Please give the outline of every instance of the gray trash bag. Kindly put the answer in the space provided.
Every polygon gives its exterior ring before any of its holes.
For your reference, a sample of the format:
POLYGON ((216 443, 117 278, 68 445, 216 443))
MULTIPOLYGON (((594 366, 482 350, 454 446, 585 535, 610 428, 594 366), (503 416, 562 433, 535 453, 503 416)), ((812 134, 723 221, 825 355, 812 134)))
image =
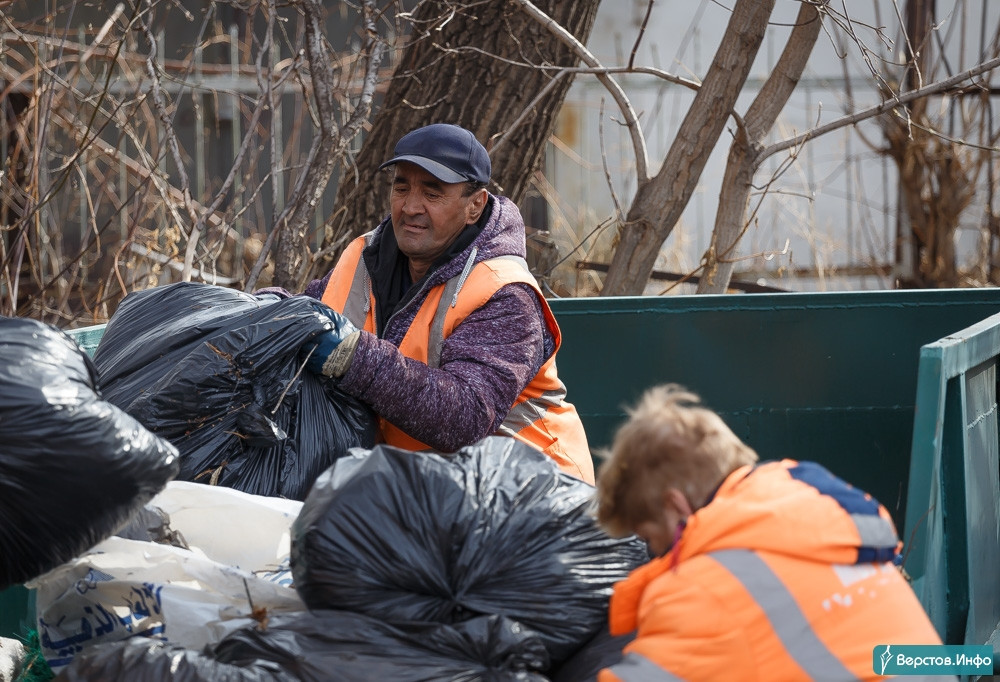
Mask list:
POLYGON ((458 623, 477 616, 500 614, 539 634, 554 666, 561 663, 606 626, 608 603, 614 584, 649 559, 645 545, 636 539, 613 539, 600 529, 590 511, 595 488, 563 472, 543 453, 515 439, 493 436, 448 457, 427 452, 415 453, 384 445, 343 458, 317 480, 292 528, 291 566, 297 591, 310 609, 331 608, 367 614, 380 620, 458 623))
POLYGON ((0 528, 0 589, 32 579, 69 560, 113 534, 131 515, 165 487, 179 472, 178 452, 172 444, 148 431, 138 421, 101 397, 97 387, 97 372, 90 359, 66 333, 35 320, 0 317, 0 528))

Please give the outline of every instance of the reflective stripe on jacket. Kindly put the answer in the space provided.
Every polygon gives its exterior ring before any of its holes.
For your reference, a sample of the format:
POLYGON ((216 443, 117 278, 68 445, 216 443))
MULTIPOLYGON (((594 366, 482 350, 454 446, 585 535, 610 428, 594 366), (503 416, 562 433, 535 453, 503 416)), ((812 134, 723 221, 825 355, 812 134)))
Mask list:
POLYGON ((612 635, 638 630, 621 662, 600 673, 599 682, 647 680, 860 680, 880 678, 872 668, 872 649, 879 644, 941 644, 939 637, 903 576, 888 560, 899 545, 889 514, 876 501, 814 464, 784 460, 741 469, 728 476, 712 500, 692 516, 673 551, 641 567, 614 588, 609 619, 612 635))
MULTIPOLYGON (((553 314, 524 260, 517 256, 503 256, 475 263, 474 249, 460 275, 430 289, 399 346, 400 351, 408 357, 438 368, 445 340, 468 315, 489 301, 502 286, 514 283, 528 284, 535 291, 545 316, 545 321, 557 351, 561 343, 561 334, 553 314)), ((554 350, 514 403, 496 434, 517 438, 535 447, 554 459, 561 469, 591 484, 595 480, 592 460, 582 423, 573 405, 565 401, 566 389, 557 376, 554 350)), ((340 259, 322 297, 324 303, 341 312, 359 328, 375 334, 374 296, 366 268, 361 263, 367 236, 353 240, 340 259)), ((389 422, 380 418, 380 432, 385 443, 411 450, 429 449, 427 445, 411 437, 389 422)))

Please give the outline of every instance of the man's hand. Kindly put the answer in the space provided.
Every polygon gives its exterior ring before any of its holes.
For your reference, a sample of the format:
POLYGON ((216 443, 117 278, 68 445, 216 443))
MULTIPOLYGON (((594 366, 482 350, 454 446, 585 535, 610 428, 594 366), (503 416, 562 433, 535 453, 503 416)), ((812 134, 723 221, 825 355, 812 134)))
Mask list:
POLYGON ((338 378, 344 374, 350 366, 361 332, 345 317, 319 301, 314 301, 313 307, 317 314, 324 318, 330 329, 307 341, 302 347, 300 354, 307 358, 306 367, 312 372, 321 376, 338 378))

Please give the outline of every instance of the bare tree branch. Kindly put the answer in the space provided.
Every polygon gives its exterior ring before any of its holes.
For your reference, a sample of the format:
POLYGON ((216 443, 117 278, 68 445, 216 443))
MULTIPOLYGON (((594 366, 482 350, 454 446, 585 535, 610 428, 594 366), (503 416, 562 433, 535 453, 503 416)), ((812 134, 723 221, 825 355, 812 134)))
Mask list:
MULTIPOLYGON (((604 72, 597 74, 598 80, 608 89, 622 113, 631 137, 636 159, 636 170, 640 185, 648 179, 648 157, 644 137, 636 115, 628 98, 619 84, 604 72)), ((584 45, 528 0, 514 0, 523 10, 539 22, 562 42, 574 50, 583 62, 594 68, 601 69, 601 64, 584 45)))
POLYGON ((830 132, 880 115, 922 98, 950 90, 960 83, 1000 67, 1000 56, 986 61, 943 81, 932 83, 919 89, 906 92, 880 104, 837 119, 821 126, 816 127, 796 136, 768 146, 758 155, 761 161, 775 154, 794 147, 799 147, 804 143, 830 132))
POLYGON ((663 243, 673 229, 694 191, 703 170, 744 84, 756 54, 764 38, 774 1, 738 0, 716 54, 703 82, 677 133, 657 176, 639 186, 628 213, 626 224, 621 227, 619 242, 607 274, 602 295, 642 294, 663 243))
POLYGON ((338 114, 336 61, 332 57, 323 33, 321 20, 323 9, 319 0, 297 0, 305 18, 306 46, 315 101, 321 128, 314 140, 303 169, 284 209, 277 217, 260 256, 246 284, 247 291, 254 289, 271 241, 276 239, 280 269, 275 272, 276 283, 294 289, 301 288, 301 280, 312 261, 306 258, 305 226, 316 210, 318 201, 340 159, 344 156, 349 144, 359 133, 370 112, 385 43, 376 30, 377 9, 373 0, 365 0, 362 4, 362 42, 360 52, 363 71, 361 91, 344 123, 336 126, 338 114))
POLYGON ((697 287, 697 293, 724 293, 732 276, 734 262, 732 254, 750 222, 745 215, 753 177, 760 163, 757 153, 798 83, 821 30, 822 11, 826 0, 813 3, 802 3, 792 32, 778 61, 767 80, 750 106, 745 117, 746 127, 732 142, 721 187, 719 206, 709 248, 703 259, 704 270, 697 287))

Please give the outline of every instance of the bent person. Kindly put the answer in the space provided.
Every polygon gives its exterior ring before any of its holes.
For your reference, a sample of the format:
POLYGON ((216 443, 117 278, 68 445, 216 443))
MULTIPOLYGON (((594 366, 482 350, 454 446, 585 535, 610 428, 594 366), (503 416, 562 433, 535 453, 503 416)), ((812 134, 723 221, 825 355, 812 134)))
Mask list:
POLYGON ((939 637, 906 580, 894 565, 901 546, 888 511, 869 495, 849 485, 816 463, 787 460, 759 463, 757 454, 735 436, 718 415, 699 404, 698 397, 673 384, 649 390, 617 433, 598 482, 598 521, 612 536, 636 534, 646 540, 654 559, 614 587, 609 616, 612 635, 637 631, 621 662, 600 673, 600 682, 668 680, 858 680, 879 678, 873 664, 873 647, 886 644, 941 644, 939 637))

